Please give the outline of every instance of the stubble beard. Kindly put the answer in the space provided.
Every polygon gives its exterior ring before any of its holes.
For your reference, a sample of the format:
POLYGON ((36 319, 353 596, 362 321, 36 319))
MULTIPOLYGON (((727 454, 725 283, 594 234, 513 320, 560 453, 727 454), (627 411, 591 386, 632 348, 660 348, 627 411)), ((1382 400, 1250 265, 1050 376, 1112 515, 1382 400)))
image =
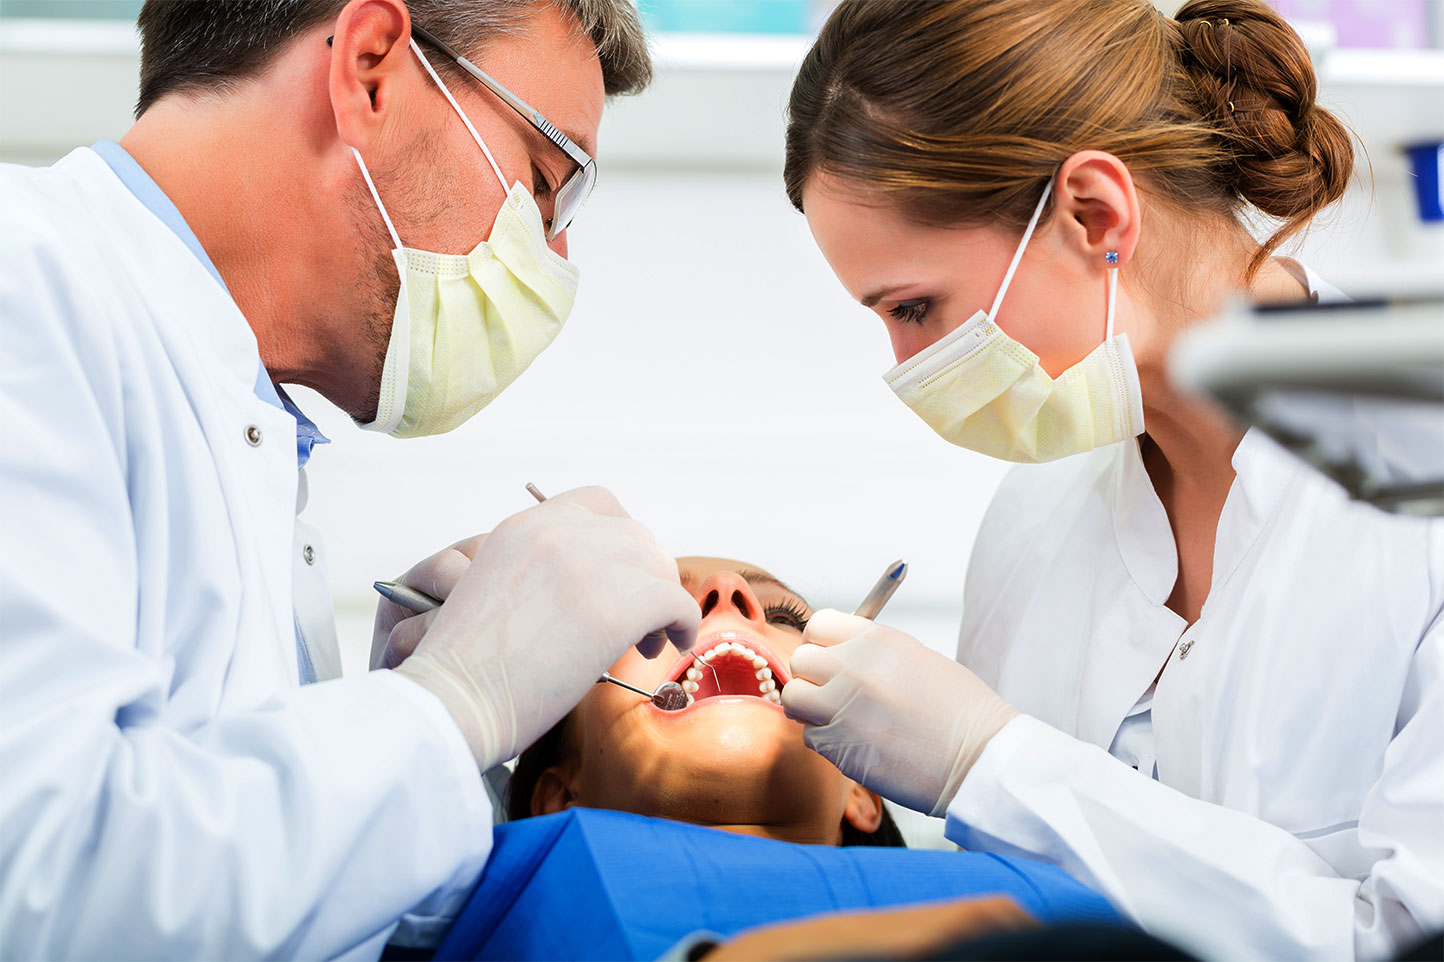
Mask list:
MULTIPOLYGON (((374 422, 378 409, 382 378, 396 314, 401 281, 392 251, 393 242, 374 200, 358 172, 352 206, 356 231, 358 260, 369 265, 363 282, 362 309, 359 321, 367 366, 359 411, 348 412, 359 425, 374 422)), ((418 132, 403 153, 407 167, 398 170, 384 164, 371 167, 372 177, 399 232, 405 233, 409 225, 432 224, 446 217, 448 209, 446 198, 457 192, 418 186, 415 170, 445 170, 435 138, 424 131, 418 132)), ((435 184, 435 178, 422 183, 435 184)))
POLYGON ((381 383, 390 342, 400 289, 400 279, 392 251, 392 242, 369 191, 360 183, 359 195, 352 206, 356 225, 357 259, 369 265, 364 274, 359 322, 363 365, 357 373, 364 383, 357 409, 348 412, 359 425, 374 422, 378 411, 381 383))

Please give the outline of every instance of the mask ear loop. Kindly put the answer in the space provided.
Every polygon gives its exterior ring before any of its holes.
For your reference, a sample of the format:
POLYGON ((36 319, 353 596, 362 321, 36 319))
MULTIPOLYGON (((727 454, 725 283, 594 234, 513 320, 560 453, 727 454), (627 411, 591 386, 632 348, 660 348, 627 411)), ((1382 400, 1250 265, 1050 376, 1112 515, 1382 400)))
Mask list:
POLYGON ((465 114, 459 106, 450 91, 429 62, 413 37, 410 43, 411 49, 422 63, 423 67, 440 89, 442 93, 461 119, 469 132, 486 157, 502 187, 504 192, 509 191, 509 187, 501 170, 489 149, 465 114))
POLYGON ((1119 269, 1115 267, 1108 270, 1108 286, 1106 316, 1106 329, 1105 342, 1114 338, 1116 294, 1118 279, 1119 269))
POLYGON ((396 249, 401 249, 403 246, 386 209, 380 198, 369 171, 357 149, 353 146, 351 149, 360 169, 366 184, 375 202, 396 249))
POLYGON ((1011 282, 1028 243, 1037 225, 1052 188, 1052 177, 1050 176, 1017 248, 993 303, 988 313, 989 320, 995 323, 998 310, 1011 282))

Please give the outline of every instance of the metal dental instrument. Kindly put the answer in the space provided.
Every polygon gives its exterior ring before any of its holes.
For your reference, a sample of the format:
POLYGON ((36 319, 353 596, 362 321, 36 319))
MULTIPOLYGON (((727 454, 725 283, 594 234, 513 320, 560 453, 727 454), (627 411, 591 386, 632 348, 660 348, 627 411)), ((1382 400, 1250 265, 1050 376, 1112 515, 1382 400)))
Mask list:
MULTIPOLYGON (((649 692, 642 688, 620 680, 605 672, 598 681, 615 684, 648 698, 659 708, 666 711, 675 711, 687 707, 687 695, 678 682, 666 682, 654 692, 649 692)), ((431 596, 396 582, 374 582, 374 588, 384 597, 413 612, 422 613, 439 607, 442 602, 431 596)))
POLYGON ((410 611, 421 613, 435 609, 441 605, 441 601, 427 594, 408 587, 398 582, 386 581, 373 582, 374 589, 385 598, 410 611))
MULTIPOLYGON (((648 692, 644 689, 618 679, 604 671, 597 683, 609 682, 648 698, 659 708, 665 711, 676 711, 687 707, 688 696, 680 684, 673 681, 664 682, 655 692, 648 692)), ((525 488, 540 504, 548 499, 533 483, 528 482, 525 488)))
POLYGON ((856 616, 871 620, 875 619, 905 578, 908 566, 904 560, 898 560, 889 566, 854 612, 856 616))
MULTIPOLYGON (((440 606, 442 602, 438 599, 394 581, 378 581, 373 583, 375 590, 385 598, 415 613, 424 613, 440 606)), ((540 502, 547 501, 546 497, 531 483, 527 483, 526 490, 540 502)))
POLYGON ((688 696, 677 682, 667 682, 660 686, 655 693, 616 678, 604 671, 598 680, 599 684, 605 682, 612 683, 649 699, 659 708, 665 711, 676 711, 687 707, 688 696))

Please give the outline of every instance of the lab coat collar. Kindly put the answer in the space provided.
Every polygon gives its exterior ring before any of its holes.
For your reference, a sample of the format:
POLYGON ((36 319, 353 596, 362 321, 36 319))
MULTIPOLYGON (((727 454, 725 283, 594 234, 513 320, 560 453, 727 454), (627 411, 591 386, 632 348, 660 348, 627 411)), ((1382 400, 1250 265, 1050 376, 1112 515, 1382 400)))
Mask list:
POLYGON ((190 301, 191 319, 180 331, 204 356, 211 372, 210 386, 223 391, 243 391, 260 401, 255 391, 260 356, 254 332, 222 284, 218 284, 204 262, 195 257, 173 225, 146 204, 146 199, 135 192, 100 153, 90 148, 78 148, 55 165, 55 169, 94 183, 124 216, 133 218, 126 229, 145 243, 149 260, 140 266, 150 273, 137 277, 137 284, 183 289, 190 301))
POLYGON ((1214 589, 1224 584, 1258 541, 1304 467, 1302 463, 1257 428, 1250 428, 1236 447, 1231 462, 1236 475, 1220 517, 1216 536, 1210 598, 1214 589))
POLYGON ((157 218, 174 233, 222 288, 228 290, 222 277, 179 210, 159 186, 129 153, 115 141, 103 140, 95 143, 91 148, 106 164, 127 189, 157 218))
MULTIPOLYGON (((101 140, 90 148, 102 159, 121 182, 149 211, 175 234, 221 287, 229 293, 223 278, 179 210, 159 186, 129 153, 115 141, 101 140)), ((330 443, 313 421, 306 417, 282 389, 274 385, 258 356, 255 392, 260 399, 290 414, 296 420, 297 456, 298 467, 305 468, 315 445, 330 443)))
MULTIPOLYGON (((1116 540, 1127 571, 1152 605, 1164 606, 1178 576, 1176 543, 1165 511, 1143 464, 1137 439, 1119 444, 1114 469, 1112 513, 1116 540)), ((1249 429, 1234 451, 1231 461, 1236 476, 1228 494, 1216 533, 1210 594, 1229 577, 1259 537, 1303 467, 1300 462, 1257 429, 1249 429)))
POLYGON ((1119 443, 1113 469, 1112 512, 1115 535, 1121 556, 1130 576, 1149 602, 1156 606, 1164 606, 1177 578, 1177 554, 1171 528, 1165 510, 1143 465, 1138 438, 1119 443))
POLYGON ((259 364, 255 392, 259 398, 291 415, 296 420, 296 439, 298 468, 303 468, 307 465, 314 447, 318 445, 330 443, 330 439, 324 436, 316 424, 303 413, 282 387, 273 383, 263 364, 259 364))

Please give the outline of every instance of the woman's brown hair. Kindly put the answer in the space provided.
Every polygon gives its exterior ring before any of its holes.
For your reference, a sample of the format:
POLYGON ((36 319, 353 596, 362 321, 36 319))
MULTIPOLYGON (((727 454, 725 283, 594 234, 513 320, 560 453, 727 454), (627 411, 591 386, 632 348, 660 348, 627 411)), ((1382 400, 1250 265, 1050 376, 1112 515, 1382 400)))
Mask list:
POLYGON ((1170 20, 1143 0, 842 0, 803 62, 789 100, 784 177, 788 197, 801 211, 803 187, 818 172, 856 180, 881 193, 909 218, 926 225, 988 224, 1023 228, 1047 178, 1074 152, 1097 148, 1123 160, 1143 190, 1179 209, 1236 217, 1246 204, 1282 221, 1247 265, 1251 276, 1282 242, 1343 195, 1353 170, 1353 140, 1338 119, 1315 103, 1316 79, 1302 40, 1264 0, 1191 0, 1170 20))

